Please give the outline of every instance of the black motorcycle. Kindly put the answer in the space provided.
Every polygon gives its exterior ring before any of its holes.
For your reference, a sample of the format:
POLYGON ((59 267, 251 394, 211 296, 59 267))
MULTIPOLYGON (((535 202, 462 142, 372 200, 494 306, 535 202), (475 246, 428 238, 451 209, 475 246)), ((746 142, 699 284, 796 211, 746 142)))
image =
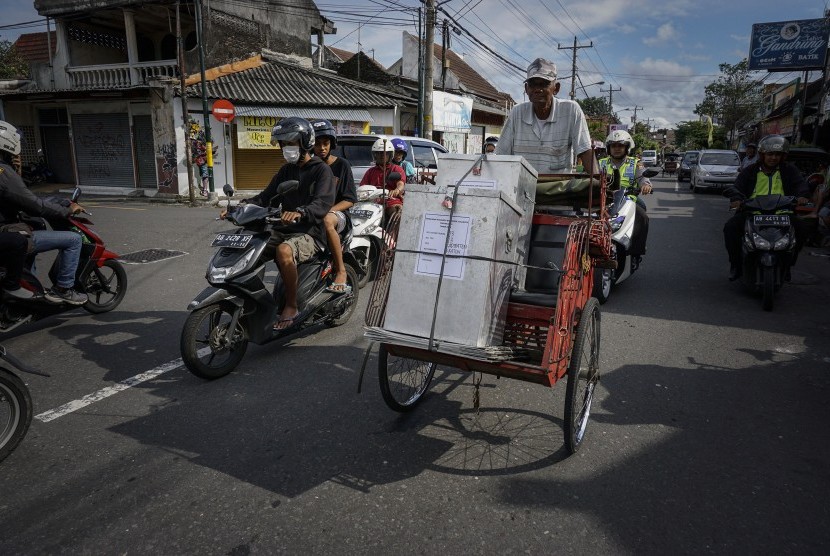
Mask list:
MULTIPOLYGON (((281 276, 277 277, 272 291, 268 290, 264 280, 267 263, 273 260, 274 247, 268 245, 273 232, 283 226, 280 209, 244 204, 229 210, 226 219, 240 228, 217 234, 212 243, 218 249, 209 263, 206 276, 210 286, 201 292, 187 307, 191 312, 184 325, 180 345, 183 360, 190 372, 202 378, 215 379, 227 375, 238 365, 245 353, 249 341, 259 345, 291 335, 314 325, 339 326, 346 323, 354 311, 358 300, 360 269, 348 247, 351 236, 350 226, 340 235, 350 291, 343 293, 326 291, 333 277, 330 253, 326 250, 298 266, 298 294, 299 314, 288 328, 275 330, 274 325, 278 320, 284 306, 284 286, 281 276)), ((271 204, 300 185, 296 180, 281 183, 271 204)), ((229 198, 234 190, 227 184, 223 190, 229 198)))
MULTIPOLYGON (((775 293, 781 288, 793 262, 796 244, 795 231, 792 221, 796 198, 791 196, 775 195, 763 195, 741 201, 740 210, 747 212, 742 243, 742 277, 744 286, 753 293, 761 293, 763 310, 769 311, 773 309, 775 293)), ((733 188, 729 188, 723 194, 733 198, 740 194, 733 188)))
POLYGON ((24 382, 10 369, 2 365, 3 361, 20 371, 48 377, 48 374, 30 368, 14 357, 2 346, 0 346, 0 461, 4 460, 19 444, 26 434, 31 423, 33 411, 33 406, 30 393, 24 382))

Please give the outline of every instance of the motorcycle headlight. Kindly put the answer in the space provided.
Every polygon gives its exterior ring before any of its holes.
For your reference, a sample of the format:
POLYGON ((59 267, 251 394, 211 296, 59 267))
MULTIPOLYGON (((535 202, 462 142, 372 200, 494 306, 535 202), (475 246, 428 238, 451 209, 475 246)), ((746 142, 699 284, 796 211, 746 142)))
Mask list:
POLYGON ((253 259, 255 253, 255 249, 249 249, 243 256, 243 257, 230 266, 224 267, 216 267, 211 265, 208 270, 207 277, 208 282, 213 283, 220 283, 244 271, 253 259))
POLYGON ((764 238, 756 233, 752 233, 752 239, 754 244, 757 249, 768 250, 770 249, 770 245, 769 241, 764 238))
POLYGON ((776 241, 773 246, 773 250, 786 250, 790 248, 792 244, 792 240, 791 235, 787 234, 781 238, 776 241))

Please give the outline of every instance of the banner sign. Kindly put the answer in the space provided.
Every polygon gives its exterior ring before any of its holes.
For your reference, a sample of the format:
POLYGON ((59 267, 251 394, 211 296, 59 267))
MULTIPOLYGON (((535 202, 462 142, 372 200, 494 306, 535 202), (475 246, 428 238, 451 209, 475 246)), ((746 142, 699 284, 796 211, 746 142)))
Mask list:
POLYGON ((823 69, 828 45, 828 32, 830 28, 825 19, 813 19, 791 21, 753 24, 748 63, 748 70, 786 71, 823 69))
POLYGON ((608 129, 608 135, 612 132, 617 130, 628 131, 629 127, 628 124, 609 124, 608 129))
POLYGON ((454 95, 440 91, 433 91, 433 127, 435 131, 468 133, 470 131, 473 100, 470 98, 454 95))
POLYGON ((237 127, 237 145, 239 149, 278 149, 279 147, 270 145, 272 127, 281 119, 270 116, 237 116, 235 120, 237 127))

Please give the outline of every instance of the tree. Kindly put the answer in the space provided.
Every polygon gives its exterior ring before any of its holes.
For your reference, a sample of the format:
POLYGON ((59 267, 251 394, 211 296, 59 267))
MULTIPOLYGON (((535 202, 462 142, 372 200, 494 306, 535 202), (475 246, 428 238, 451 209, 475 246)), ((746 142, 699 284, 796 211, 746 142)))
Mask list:
POLYGON ((581 107, 586 117, 589 118, 598 119, 610 115, 610 108, 605 97, 590 97, 585 99, 577 99, 577 102, 581 107))
POLYGON ((27 61, 20 56, 11 42, 6 40, 0 40, 0 79, 13 79, 29 76, 29 66, 27 61))
POLYGON ((763 103, 762 86, 749 72, 747 58, 738 63, 733 65, 725 63, 719 65, 720 75, 716 81, 706 86, 704 100, 696 106, 694 112, 702 116, 707 115, 718 121, 730 134, 730 145, 734 140, 737 128, 742 124, 749 121, 756 116, 763 103))
POLYGON ((693 121, 685 121, 678 124, 675 134, 677 147, 684 150, 697 150, 707 148, 725 148, 727 144, 726 137, 726 129, 720 126, 714 126, 712 134, 713 140, 711 145, 708 144, 709 126, 707 122, 693 121))

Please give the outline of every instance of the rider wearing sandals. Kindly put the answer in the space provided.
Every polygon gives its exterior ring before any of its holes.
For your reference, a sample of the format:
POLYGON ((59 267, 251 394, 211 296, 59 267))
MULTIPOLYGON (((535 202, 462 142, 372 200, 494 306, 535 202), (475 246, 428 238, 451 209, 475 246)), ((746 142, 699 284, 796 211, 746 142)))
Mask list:
POLYGON ((281 121, 273 128, 271 141, 275 146, 278 142, 288 164, 283 165, 264 191, 246 201, 261 206, 268 206, 275 195, 279 185, 285 181, 299 180, 299 188, 284 194, 281 199, 283 227, 273 236, 272 241, 276 246, 275 258, 285 287, 285 304, 279 319, 274 328, 278 330, 290 328, 299 314, 297 297, 298 287, 298 264, 310 260, 327 245, 324 220, 335 201, 335 181, 331 168, 313 153, 315 134, 311 125, 307 120, 297 117, 288 117, 281 121))
POLYGON ((357 195, 351 165, 345 158, 335 156, 330 152, 337 147, 337 138, 336 131, 331 123, 324 119, 311 121, 315 134, 314 154, 328 164, 333 173, 336 190, 335 203, 326 215, 324 221, 328 245, 332 255, 334 278, 332 283, 326 290, 336 293, 348 293, 352 287, 347 284, 347 273, 343 259, 340 233, 345 229, 348 217, 347 212, 357 201, 357 195))

